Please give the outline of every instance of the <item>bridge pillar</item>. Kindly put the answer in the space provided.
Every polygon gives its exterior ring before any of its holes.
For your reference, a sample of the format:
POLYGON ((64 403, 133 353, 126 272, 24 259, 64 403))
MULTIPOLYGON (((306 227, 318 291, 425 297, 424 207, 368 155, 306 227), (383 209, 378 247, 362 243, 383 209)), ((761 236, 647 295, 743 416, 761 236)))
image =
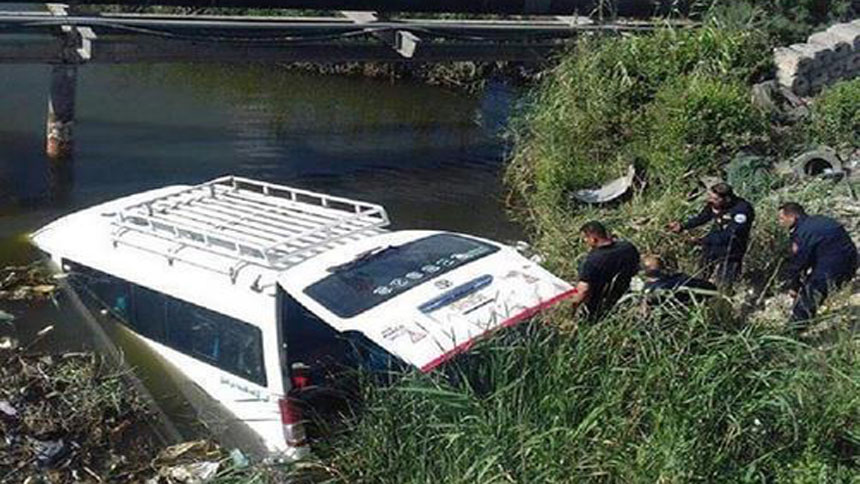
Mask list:
POLYGON ((73 132, 77 74, 77 66, 68 64, 58 64, 52 66, 46 130, 46 154, 51 161, 71 160, 74 143, 73 132))

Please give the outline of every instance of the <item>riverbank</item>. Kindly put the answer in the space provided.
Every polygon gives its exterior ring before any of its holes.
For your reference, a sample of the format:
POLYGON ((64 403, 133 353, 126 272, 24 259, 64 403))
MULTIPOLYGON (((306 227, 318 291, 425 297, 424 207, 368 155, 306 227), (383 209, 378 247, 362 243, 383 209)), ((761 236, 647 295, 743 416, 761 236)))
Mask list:
POLYGON ((515 148, 507 179, 535 245, 553 271, 573 281, 584 252, 577 229, 588 219, 603 220, 616 235, 634 242, 643 253, 660 253, 673 267, 695 274, 698 254, 664 228, 668 222, 693 213, 702 203, 704 177, 728 178, 758 209, 742 287, 710 304, 684 309, 669 304, 644 313, 634 295, 597 325, 584 325, 562 308, 537 321, 523 341, 494 340, 479 346, 458 384, 432 375, 412 375, 392 388, 366 390, 367 413, 351 418, 351 430, 311 462, 336 482, 849 482, 860 473, 860 300, 857 285, 832 296, 809 331, 788 327, 784 298, 777 284, 782 255, 787 253, 787 233, 775 223, 778 203, 791 200, 806 204, 811 212, 836 216, 859 240, 857 179, 811 179, 779 174, 776 166, 823 142, 850 158, 856 155, 860 115, 860 81, 840 83, 798 106, 754 100, 752 87, 772 75, 771 49, 792 36, 773 24, 774 12, 762 7, 741 7, 715 12, 696 32, 665 29, 645 37, 585 39, 546 76, 512 131, 515 148), (597 186, 623 174, 631 163, 638 169, 633 188, 626 197, 606 206, 584 205, 570 197, 575 190, 597 186))

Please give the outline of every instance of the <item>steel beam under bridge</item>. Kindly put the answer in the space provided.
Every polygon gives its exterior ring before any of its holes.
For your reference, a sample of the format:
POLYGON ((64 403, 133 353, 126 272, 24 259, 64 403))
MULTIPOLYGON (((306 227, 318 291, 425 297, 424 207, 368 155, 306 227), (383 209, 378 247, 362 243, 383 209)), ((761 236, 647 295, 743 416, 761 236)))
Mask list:
MULTIPOLYGON (((550 42, 510 45, 479 43, 429 43, 416 50, 412 57, 406 58, 388 46, 378 42, 344 43, 309 42, 296 45, 263 45, 204 42, 136 36, 117 36, 105 35, 94 41, 91 56, 85 63, 90 64, 139 62, 146 63, 185 62, 302 62, 325 63, 360 62, 397 62, 506 61, 539 62, 546 59, 553 49, 558 49, 562 44, 550 42)), ((38 35, 17 35, 0 39, 0 64, 48 63, 53 64, 68 62, 67 47, 56 37, 38 35)))
MULTIPOLYGON (((200 8, 227 7, 332 10, 373 10, 383 12, 432 12, 510 14, 559 15, 581 14, 586 15, 602 10, 623 17, 648 17, 658 13, 685 11, 691 2, 686 0, 507 0, 77 0, 65 2, 73 8, 78 5, 121 4, 125 6, 184 6, 200 8)), ((0 3, 45 3, 34 0, 0 0, 0 3)))

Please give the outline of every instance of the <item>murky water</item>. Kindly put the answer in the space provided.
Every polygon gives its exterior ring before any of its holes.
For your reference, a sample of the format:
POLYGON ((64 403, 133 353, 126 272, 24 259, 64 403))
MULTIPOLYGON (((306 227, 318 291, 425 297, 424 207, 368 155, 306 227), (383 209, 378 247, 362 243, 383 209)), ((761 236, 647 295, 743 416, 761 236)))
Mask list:
MULTIPOLYGON (((235 174, 384 204, 396 228, 434 228, 465 232, 501 240, 520 238, 519 228, 506 217, 502 202, 501 167, 503 147, 497 136, 509 114, 513 93, 502 86, 492 86, 480 96, 472 97, 427 86, 289 73, 273 65, 86 66, 79 69, 75 160, 70 166, 52 166, 44 156, 44 130, 50 67, 0 65, 0 218, 0 266, 30 260, 37 256, 27 243, 26 234, 58 216, 95 203, 142 190, 170 184, 197 183, 225 174, 235 174)), ((20 304, 4 308, 18 316, 17 325, 29 335, 49 323, 57 329, 43 343, 71 349, 89 345, 90 336, 62 306, 20 304)), ((145 377, 157 372, 128 340, 124 349, 145 377)), ((182 410, 167 403, 169 413, 178 418, 182 410)))

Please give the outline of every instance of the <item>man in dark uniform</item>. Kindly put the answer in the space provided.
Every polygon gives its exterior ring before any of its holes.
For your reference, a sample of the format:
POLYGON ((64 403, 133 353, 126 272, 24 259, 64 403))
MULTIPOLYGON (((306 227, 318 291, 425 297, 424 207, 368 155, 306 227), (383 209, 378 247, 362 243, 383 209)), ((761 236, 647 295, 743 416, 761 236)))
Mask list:
POLYGON ((606 229, 600 222, 592 221, 583 225, 580 230, 585 242, 591 250, 579 267, 579 281, 576 286, 576 292, 572 298, 574 309, 583 304, 588 308, 589 318, 594 321, 600 319, 621 297, 629 288, 632 277, 638 272, 640 259, 638 250, 629 242, 610 237, 606 229))
POLYGON ((683 223, 676 221, 669 224, 669 228, 672 232, 677 233, 698 227, 710 221, 714 222, 709 233, 705 236, 692 242, 703 246, 703 269, 708 273, 713 274, 714 281, 719 285, 730 286, 739 279, 742 269, 742 261, 748 246, 751 230, 755 215, 752 205, 742 198, 735 195, 730 185, 718 182, 709 189, 707 203, 700 213, 683 223))
POLYGON ((780 225, 791 230, 792 256, 787 269, 787 288, 795 299, 790 322, 806 321, 814 318, 818 307, 827 296, 830 289, 835 289, 851 280, 856 272, 858 264, 858 254, 856 246, 842 225, 832 218, 818 215, 808 216, 800 204, 789 202, 780 206, 778 216, 780 225))
POLYGON ((649 304, 660 303, 665 295, 670 294, 681 304, 686 304, 697 298, 701 300, 716 293, 717 288, 711 282, 690 276, 680 272, 667 272, 660 257, 652 255, 643 257, 643 265, 645 281, 644 290, 648 297, 649 304))

